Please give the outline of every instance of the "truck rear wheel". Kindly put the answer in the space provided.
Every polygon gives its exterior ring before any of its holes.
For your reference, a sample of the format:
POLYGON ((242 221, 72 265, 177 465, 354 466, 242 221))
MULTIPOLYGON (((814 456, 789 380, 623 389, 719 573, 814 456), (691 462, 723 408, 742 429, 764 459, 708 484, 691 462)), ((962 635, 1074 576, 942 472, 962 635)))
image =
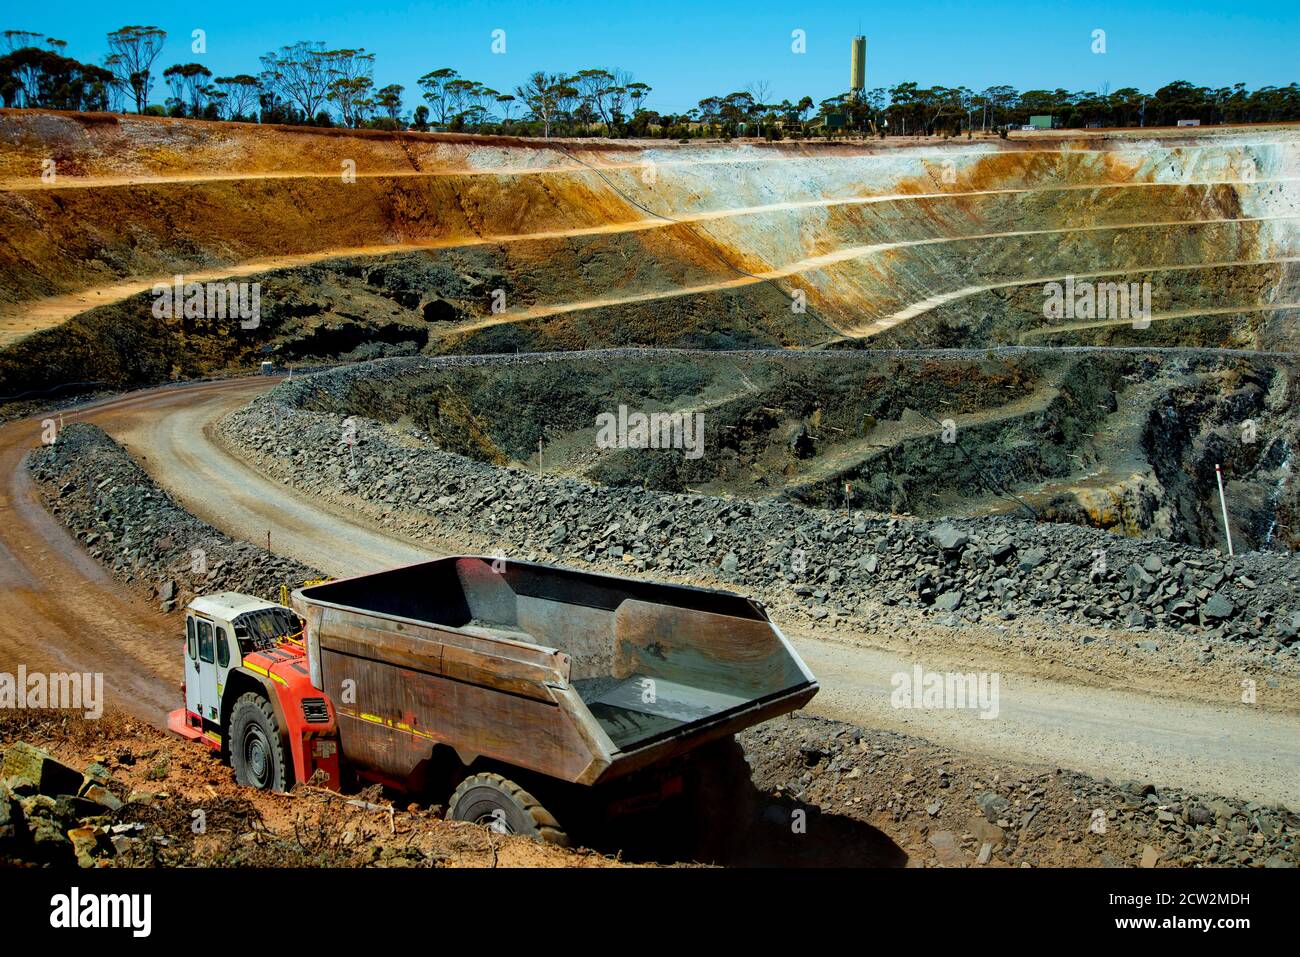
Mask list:
POLYGON ((467 821, 489 827, 497 832, 525 836, 541 842, 562 846, 569 846, 568 836, 553 816, 527 791, 512 781, 496 773, 480 773, 468 777, 458 786, 450 799, 447 814, 449 820, 467 821))
POLYGON ((228 747, 237 782, 242 785, 273 791, 285 792, 287 760, 282 739, 270 702, 262 695, 250 692, 237 699, 231 714, 228 747))

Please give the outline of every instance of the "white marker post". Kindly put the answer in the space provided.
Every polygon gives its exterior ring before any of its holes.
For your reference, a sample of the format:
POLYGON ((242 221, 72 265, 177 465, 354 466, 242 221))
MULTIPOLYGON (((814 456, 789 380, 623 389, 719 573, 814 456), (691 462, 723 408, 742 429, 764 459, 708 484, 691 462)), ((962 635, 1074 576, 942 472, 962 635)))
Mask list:
POLYGON ((1223 477, 1221 466, 1216 464, 1216 474, 1223 518, 1228 547, 1229 555, 1231 558, 1235 554, 1231 537, 1223 477))

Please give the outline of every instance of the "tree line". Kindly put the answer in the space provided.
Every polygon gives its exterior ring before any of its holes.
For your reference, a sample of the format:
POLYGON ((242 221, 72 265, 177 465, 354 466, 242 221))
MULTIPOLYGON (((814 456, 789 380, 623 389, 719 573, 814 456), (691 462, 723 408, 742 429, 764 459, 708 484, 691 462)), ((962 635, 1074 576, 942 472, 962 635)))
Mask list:
POLYGON ((1242 83, 1220 88, 1200 87, 1179 79, 1148 94, 1129 86, 1111 92, 1106 86, 1097 91, 1037 90, 1020 91, 1003 84, 977 92, 965 87, 919 87, 915 82, 866 91, 856 97, 845 94, 822 102, 822 113, 841 112, 851 128, 883 130, 899 134, 955 134, 972 130, 988 131, 1027 124, 1032 115, 1051 115, 1062 128, 1170 126, 1189 119, 1207 125, 1300 120, 1300 87, 1295 82, 1285 87, 1267 86, 1251 91, 1242 83))
POLYGON ((396 83, 377 88, 373 78, 375 55, 363 49, 331 48, 319 41, 300 41, 262 55, 257 72, 216 76, 200 62, 180 62, 158 69, 167 34, 156 26, 126 26, 107 34, 107 52, 100 64, 83 63, 65 55, 66 42, 29 31, 7 30, 0 34, 0 100, 5 106, 136 113, 219 120, 360 128, 470 131, 521 135, 710 137, 761 136, 770 139, 824 135, 957 135, 974 131, 1000 131, 1026 124, 1031 116, 1049 114, 1064 128, 1161 126, 1194 119, 1205 125, 1300 120, 1300 87, 1199 87, 1181 80, 1148 94, 1131 87, 1111 91, 1019 90, 1002 84, 978 92, 965 87, 922 87, 913 82, 834 96, 817 103, 809 96, 774 103, 768 83, 752 83, 744 90, 701 99, 697 107, 679 114, 654 110, 646 104, 653 89, 624 70, 593 68, 574 73, 535 71, 512 90, 499 91, 445 66, 418 77, 415 108, 406 113, 406 88, 396 83), (161 104, 150 103, 160 78, 169 94, 161 104))

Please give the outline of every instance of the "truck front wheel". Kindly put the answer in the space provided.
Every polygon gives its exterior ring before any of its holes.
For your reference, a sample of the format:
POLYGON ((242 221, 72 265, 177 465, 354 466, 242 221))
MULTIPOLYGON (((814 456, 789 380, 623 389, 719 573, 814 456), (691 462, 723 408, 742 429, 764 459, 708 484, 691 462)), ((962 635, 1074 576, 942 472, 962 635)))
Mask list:
POLYGON ((232 710, 228 745, 237 783, 265 790, 285 792, 287 761, 281 736, 269 701, 260 694, 250 692, 239 697, 232 710))
POLYGON ((498 832, 526 836, 541 842, 563 846, 569 846, 568 836, 553 816, 527 791, 503 776, 493 773, 481 773, 469 776, 458 786, 450 799, 447 814, 448 819, 476 823, 498 832))

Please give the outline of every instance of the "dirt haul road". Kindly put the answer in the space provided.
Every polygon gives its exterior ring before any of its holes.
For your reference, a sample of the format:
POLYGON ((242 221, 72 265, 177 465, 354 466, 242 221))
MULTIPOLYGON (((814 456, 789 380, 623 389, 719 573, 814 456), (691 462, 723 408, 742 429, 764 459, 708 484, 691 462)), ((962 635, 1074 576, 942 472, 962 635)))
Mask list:
MULTIPOLYGON (((1001 671, 997 720, 983 720, 975 710, 894 708, 892 676, 911 672, 918 655, 793 628, 789 635, 824 686, 811 710, 862 726, 900 730, 964 752, 1066 767, 1116 779, 1137 777, 1175 786, 1268 802, 1291 802, 1300 790, 1300 720, 1296 716, 1244 711, 1126 691, 1091 688, 1036 676, 1029 660, 1024 674, 1001 671)), ((39 421, 25 420, 0 428, 0 461, 6 485, 5 520, 0 527, 0 576, 5 584, 0 631, 0 661, 64 670, 104 670, 110 700, 158 723, 174 702, 178 671, 176 619, 159 615, 144 599, 128 596, 35 501, 20 458, 40 439, 39 421)), ((336 575, 358 574, 456 549, 454 541, 423 546, 400 540, 358 516, 333 512, 249 468, 213 440, 211 424, 274 382, 258 378, 145 391, 66 413, 66 419, 95 422, 120 439, 157 481, 203 519, 237 537, 261 544, 270 530, 272 549, 336 575)), ((925 662, 930 669, 986 671, 977 656, 963 661, 957 639, 947 662, 925 662)))

